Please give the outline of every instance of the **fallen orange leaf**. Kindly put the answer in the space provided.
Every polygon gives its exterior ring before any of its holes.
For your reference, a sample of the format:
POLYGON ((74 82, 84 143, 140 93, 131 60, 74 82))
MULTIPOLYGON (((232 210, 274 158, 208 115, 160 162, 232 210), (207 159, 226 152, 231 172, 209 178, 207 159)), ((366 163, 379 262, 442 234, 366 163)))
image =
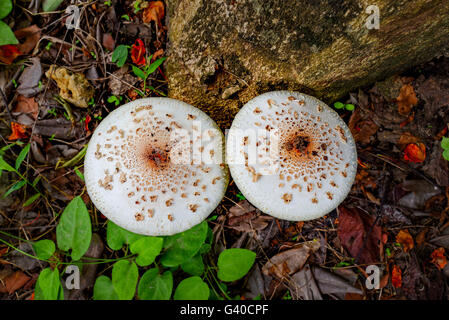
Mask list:
POLYGON ((391 276, 392 285, 396 288, 401 287, 402 285, 402 272, 400 268, 396 265, 394 265, 392 272, 392 278, 391 276))
POLYGON ((24 126, 20 124, 15 122, 11 122, 11 128, 12 132, 10 136, 9 135, 8 140, 15 140, 25 138, 29 137, 28 136, 26 133, 26 130, 24 126))
POLYGON ((418 103, 418 99, 416 98, 416 94, 413 87, 409 84, 404 84, 400 90, 400 93, 396 100, 397 100, 398 106, 398 110, 401 115, 408 115, 410 112, 413 106, 414 106, 418 103))
POLYGON ((444 268, 446 266, 447 262, 447 260, 445 256, 445 249, 442 247, 440 247, 432 252, 431 257, 432 258, 431 262, 435 264, 440 270, 444 268))
POLYGON ((145 8, 143 12, 143 22, 145 23, 149 23, 153 20, 157 25, 158 27, 162 27, 162 25, 161 21, 164 17, 165 14, 163 2, 161 1, 153 1, 149 3, 148 7, 145 8))
POLYGON ((17 104, 14 110, 13 111, 15 112, 19 112, 29 114, 35 119, 37 118, 39 110, 38 104, 35 100, 35 98, 33 97, 28 98, 20 94, 17 98, 17 104))
POLYGON ((413 249, 414 246, 414 242, 412 237, 408 230, 400 230, 396 237, 396 242, 401 244, 405 252, 407 252, 412 249, 413 249))
POLYGON ((16 272, 9 276, 0 283, 0 292, 3 293, 7 293, 11 294, 24 286, 30 279, 30 277, 29 277, 21 271, 16 271, 16 272))
POLYGON ((404 160, 416 163, 419 163, 424 161, 426 157, 426 148, 424 144, 422 143, 412 143, 407 145, 404 151, 404 160))

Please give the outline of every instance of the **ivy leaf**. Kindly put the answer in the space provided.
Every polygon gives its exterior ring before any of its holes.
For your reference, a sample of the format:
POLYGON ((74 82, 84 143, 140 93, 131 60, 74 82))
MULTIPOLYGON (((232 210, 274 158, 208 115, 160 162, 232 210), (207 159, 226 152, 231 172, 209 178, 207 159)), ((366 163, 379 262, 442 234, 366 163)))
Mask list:
POLYGON ((15 169, 18 170, 21 164, 24 160, 28 153, 30 149, 31 144, 27 144, 21 151, 18 156, 15 163, 15 169))
POLYGON ((11 0, 2 0, 0 4, 0 19, 2 19, 9 15, 10 12, 12 11, 13 5, 11 0))
POLYGON ((449 150, 449 138, 446 137, 442 137, 441 143, 441 147, 445 150, 449 150))
POLYGON ((32 245, 37 257, 40 259, 45 260, 49 259, 53 254, 55 251, 55 245, 53 241, 48 239, 43 239, 45 240, 40 240, 36 242, 32 243, 32 245))
POLYGON ((97 278, 94 285, 93 298, 95 300, 118 300, 118 297, 115 291, 111 280, 109 277, 102 275, 97 278))
POLYGON ((134 262, 125 260, 120 260, 113 265, 112 274, 112 282, 114 289, 117 294, 119 300, 131 300, 134 296, 138 280, 138 267, 134 262))
POLYGON ((207 300, 210 294, 210 290, 208 286, 199 276, 195 276, 182 280, 176 289, 174 296, 174 300, 207 300))
POLYGON ((0 20, 0 46, 12 44, 11 45, 17 44, 19 43, 13 32, 9 26, 4 22, 0 20))
POLYGON ((159 274, 159 270, 156 268, 152 268, 145 272, 141 279, 139 283, 138 290, 138 295, 139 299, 144 300, 169 300, 171 296, 173 288, 173 277, 171 272, 167 271, 162 274, 163 275, 159 274))
POLYGON ((129 245, 141 238, 145 237, 138 234, 133 233, 122 228, 117 225, 110 220, 109 219, 107 227, 107 242, 109 247, 114 250, 119 250, 123 247, 124 243, 129 245))
POLYGON ((130 245, 130 251, 134 254, 138 253, 138 257, 136 259, 136 263, 140 266, 147 266, 154 262, 155 259, 159 254, 162 249, 163 242, 163 238, 157 237, 152 237, 148 236, 139 239, 130 245))
POLYGON ((188 260, 181 264, 181 267, 183 271, 191 275, 196 276, 200 276, 203 274, 204 270, 204 265, 202 257, 200 254, 196 254, 194 257, 188 260))
POLYGON ((116 47, 112 55, 111 60, 114 64, 115 62, 118 67, 122 67, 126 62, 128 55, 128 47, 125 45, 120 45, 116 47))
POLYGON ((256 256, 256 254, 250 250, 238 248, 233 248, 222 251, 218 259, 218 271, 217 275, 220 280, 225 281, 234 281, 239 279, 246 275, 251 268, 254 263, 256 256))
POLYGON ((83 201, 79 195, 73 199, 67 206, 62 214, 58 225, 56 229, 56 234, 58 247, 65 252, 72 248, 71 256, 74 261, 79 260, 88 249, 91 241, 92 234, 90 217, 87 209, 83 201))
POLYGON ((167 267, 173 267, 181 264, 194 256, 199 250, 206 239, 208 227, 206 222, 204 220, 203 222, 186 231, 165 238, 164 245, 165 251, 160 260, 162 264, 167 267))
POLYGON ((63 300, 63 290, 59 275, 58 269, 51 270, 50 268, 45 268, 47 269, 42 270, 37 280, 35 288, 35 295, 34 300, 63 300))
POLYGON ((448 161, 449 161, 449 148, 447 151, 446 149, 443 153, 443 158, 448 161))

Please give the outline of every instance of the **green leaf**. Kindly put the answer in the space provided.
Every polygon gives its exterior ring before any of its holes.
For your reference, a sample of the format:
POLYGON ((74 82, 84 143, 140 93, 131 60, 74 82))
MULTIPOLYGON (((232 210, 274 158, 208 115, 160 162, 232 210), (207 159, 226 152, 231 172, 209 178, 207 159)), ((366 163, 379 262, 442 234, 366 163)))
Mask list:
POLYGON ((0 20, 0 46, 11 44, 13 45, 19 43, 13 32, 9 26, 4 22, 0 20))
POLYGON ((140 266, 147 266, 154 262, 155 259, 159 254, 162 249, 163 242, 163 238, 157 237, 152 237, 148 236, 139 239, 130 245, 130 251, 134 254, 138 254, 138 257, 136 259, 136 263, 140 266))
POLYGON ((135 75, 140 78, 144 80, 146 79, 146 75, 145 75, 144 71, 143 71, 139 68, 133 65, 132 64, 132 69, 135 75))
POLYGON ((159 270, 156 268, 152 268, 145 272, 141 279, 139 283, 138 290, 138 296, 140 300, 169 300, 171 296, 173 288, 173 277, 171 272, 167 271, 162 274, 163 275, 159 274, 159 270))
POLYGON ((21 206, 24 207, 29 206, 30 205, 36 201, 41 195, 42 194, 38 193, 36 194, 35 194, 26 200, 24 204, 21 206))
POLYGON ((56 229, 56 234, 58 247, 65 252, 72 248, 71 256, 74 261, 79 260, 88 249, 91 241, 92 233, 91 220, 87 209, 83 201, 79 195, 73 199, 67 206, 62 214, 58 225, 56 229))
POLYGON ((109 219, 107 227, 107 242, 109 247, 114 250, 120 250, 125 243, 129 245, 141 238, 145 237, 138 234, 133 233, 122 228, 117 225, 110 220, 109 219))
POLYGON ((217 275, 220 280, 225 281, 234 281, 239 279, 246 275, 251 268, 254 263, 257 254, 247 249, 233 248, 222 251, 218 259, 218 271, 217 275))
POLYGON ((162 264, 167 267, 171 267, 179 265, 191 258, 197 253, 206 239, 208 226, 204 220, 203 222, 186 231, 165 238, 164 245, 165 251, 160 260, 162 264))
POLYGON ((112 55, 111 60, 114 64, 115 62, 118 67, 122 67, 126 62, 128 55, 128 47, 125 45, 120 45, 116 47, 112 55))
POLYGON ((352 104, 346 104, 345 106, 346 110, 351 111, 353 111, 355 108, 356 107, 352 104))
POLYGON ((210 291, 208 286, 198 275, 182 280, 176 289, 174 295, 174 300, 207 300, 209 297, 210 291))
POLYGON ((147 76, 155 71, 166 59, 166 57, 162 57, 164 58, 160 58, 154 62, 150 65, 147 71, 147 76))
POLYGON ((334 104, 334 108, 338 109, 342 109, 344 106, 345 105, 341 102, 335 102, 334 104))
POLYGON ((13 192, 18 190, 23 187, 26 183, 26 181, 25 180, 21 180, 17 182, 11 187, 11 188, 7 190, 3 196, 3 198, 5 198, 10 194, 13 192))
POLYGON ((83 181, 85 181, 84 176, 79 170, 78 168, 75 168, 74 171, 77 176, 83 181))
POLYGON ((47 12, 56 10, 59 6, 64 0, 43 0, 43 2, 42 7, 44 12, 47 12))
POLYGON ((112 283, 119 300, 131 300, 134 296, 138 280, 138 267, 134 262, 125 260, 120 260, 113 265, 112 274, 112 283))
POLYGON ((0 19, 2 19, 9 15, 10 12, 12 11, 13 5, 11 0, 1 0, 0 5, 0 19))
POLYGON ((63 290, 59 275, 58 269, 52 270, 49 268, 45 268, 47 269, 42 270, 37 280, 35 288, 35 295, 34 300, 63 300, 63 290))
POLYGON ((449 150, 449 138, 446 137, 442 137, 441 143, 441 147, 445 150, 449 150))
POLYGON ((111 279, 109 277, 102 275, 97 278, 94 285, 93 295, 93 299, 96 300, 118 300, 118 298, 117 294, 114 289, 111 279))
POLYGON ((443 155, 443 158, 448 161, 449 161, 449 150, 445 150, 442 155, 443 155))
POLYGON ((15 169, 18 170, 22 162, 23 162, 27 155, 30 149, 31 144, 27 144, 21 151, 18 156, 15 163, 15 169))
POLYGON ((181 267, 183 271, 191 275, 196 276, 200 276, 203 274, 204 270, 204 265, 202 257, 200 254, 196 254, 194 257, 188 260, 181 264, 181 267))
POLYGON ((11 172, 16 172, 15 168, 14 168, 7 163, 3 158, 4 157, 0 156, 0 170, 5 170, 11 172))
POLYGON ((40 240, 36 242, 32 243, 32 245, 37 257, 40 259, 45 260, 49 259, 53 254, 55 251, 55 245, 53 241, 48 239, 43 239, 45 240, 40 240))

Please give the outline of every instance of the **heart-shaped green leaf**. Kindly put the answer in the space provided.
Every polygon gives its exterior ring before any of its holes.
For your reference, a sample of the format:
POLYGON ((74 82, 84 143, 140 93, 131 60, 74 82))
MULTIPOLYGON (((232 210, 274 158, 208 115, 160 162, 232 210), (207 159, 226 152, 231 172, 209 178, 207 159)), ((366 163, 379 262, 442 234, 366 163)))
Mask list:
POLYGON ((182 280, 176 289, 174 296, 174 300, 207 300, 210 294, 210 290, 208 286, 201 278, 197 276, 193 276, 182 280))
POLYGON ((157 237, 151 237, 147 236, 149 237, 144 237, 137 240, 130 245, 131 252, 139 255, 136 259, 136 263, 140 266, 147 266, 154 262, 155 259, 159 254, 162 248, 163 242, 163 238, 157 237))
POLYGON ((254 263, 256 256, 256 254, 250 250, 238 248, 234 248, 230 249, 227 249, 221 252, 217 263, 218 267, 218 271, 217 275, 220 280, 225 281, 234 281, 239 279, 246 275, 251 268, 254 263))
POLYGON ((119 250, 123 247, 124 243, 129 245, 141 238, 145 237, 144 236, 130 232, 120 227, 111 221, 109 219, 107 227, 107 242, 109 247, 114 250, 119 250))
POLYGON ((171 267, 179 265, 191 258, 197 253, 203 244, 206 238, 208 228, 207 224, 204 220, 203 222, 186 231, 165 238, 164 243, 164 247, 166 250, 161 258, 161 263, 167 267, 171 267))
POLYGON ((40 240, 36 242, 32 243, 33 248, 36 254, 39 259, 47 260, 48 259, 52 256, 55 251, 55 245, 53 241, 48 239, 43 239, 45 240, 40 240))
POLYGON ((63 290, 59 275, 58 269, 51 270, 50 268, 45 268, 47 269, 42 270, 40 274, 36 283, 35 290, 35 295, 34 300, 63 300, 63 290))
POLYGON ((62 214, 58 225, 56 229, 57 243, 58 247, 65 252, 72 248, 71 255, 73 260, 79 260, 88 249, 91 241, 92 234, 90 217, 87 209, 82 199, 78 196, 73 199, 67 206, 62 214))
POLYGON ((141 279, 139 283, 138 290, 138 295, 139 299, 144 300, 169 300, 173 289, 173 277, 171 272, 167 271, 162 274, 163 275, 159 274, 159 270, 156 268, 152 268, 145 272, 141 279))
POLYGON ((195 255, 195 256, 181 264, 181 267, 183 271, 191 275, 196 276, 200 276, 203 274, 204 270, 204 265, 202 257, 199 253, 195 255))
POLYGON ((138 280, 138 269, 137 265, 133 262, 125 260, 120 260, 113 265, 112 274, 112 282, 114 289, 117 294, 119 300, 131 300, 134 296, 138 280))
POLYGON ((93 297, 94 300, 118 300, 118 297, 114 289, 114 287, 110 278, 106 276, 102 275, 97 278, 94 286, 93 297))

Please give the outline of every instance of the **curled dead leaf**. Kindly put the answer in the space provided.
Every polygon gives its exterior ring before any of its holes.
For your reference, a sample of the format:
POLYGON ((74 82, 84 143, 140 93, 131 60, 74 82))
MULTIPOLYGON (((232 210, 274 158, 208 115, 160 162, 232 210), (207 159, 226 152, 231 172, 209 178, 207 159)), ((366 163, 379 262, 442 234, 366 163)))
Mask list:
POLYGON ((396 242, 401 244, 405 252, 407 252, 412 249, 413 249, 414 245, 414 241, 413 238, 407 229, 403 230, 400 230, 396 237, 396 242))
POLYGON ((411 143, 406 146, 404 150, 404 160, 407 161, 417 163, 425 162, 424 161, 426 158, 426 148, 424 144, 422 143, 411 143))
POLYGON ((447 259, 445 256, 445 249, 442 247, 439 248, 434 250, 431 255, 431 262, 435 264, 440 270, 444 269, 447 263, 447 259))
POLYGON ((394 265, 391 278, 392 284, 395 288, 398 288, 402 286, 402 270, 396 265, 394 265))
POLYGON ((156 23, 159 28, 163 26, 162 25, 161 20, 163 19, 165 14, 164 5, 162 1, 153 1, 149 3, 149 5, 144 9, 143 14, 143 22, 146 23, 151 23, 149 22, 153 21, 156 23))
POLYGON ((404 84, 401 89, 400 92, 399 96, 397 97, 398 111, 401 115, 408 115, 411 111, 412 107, 414 107, 418 102, 413 86, 409 84, 404 84))

